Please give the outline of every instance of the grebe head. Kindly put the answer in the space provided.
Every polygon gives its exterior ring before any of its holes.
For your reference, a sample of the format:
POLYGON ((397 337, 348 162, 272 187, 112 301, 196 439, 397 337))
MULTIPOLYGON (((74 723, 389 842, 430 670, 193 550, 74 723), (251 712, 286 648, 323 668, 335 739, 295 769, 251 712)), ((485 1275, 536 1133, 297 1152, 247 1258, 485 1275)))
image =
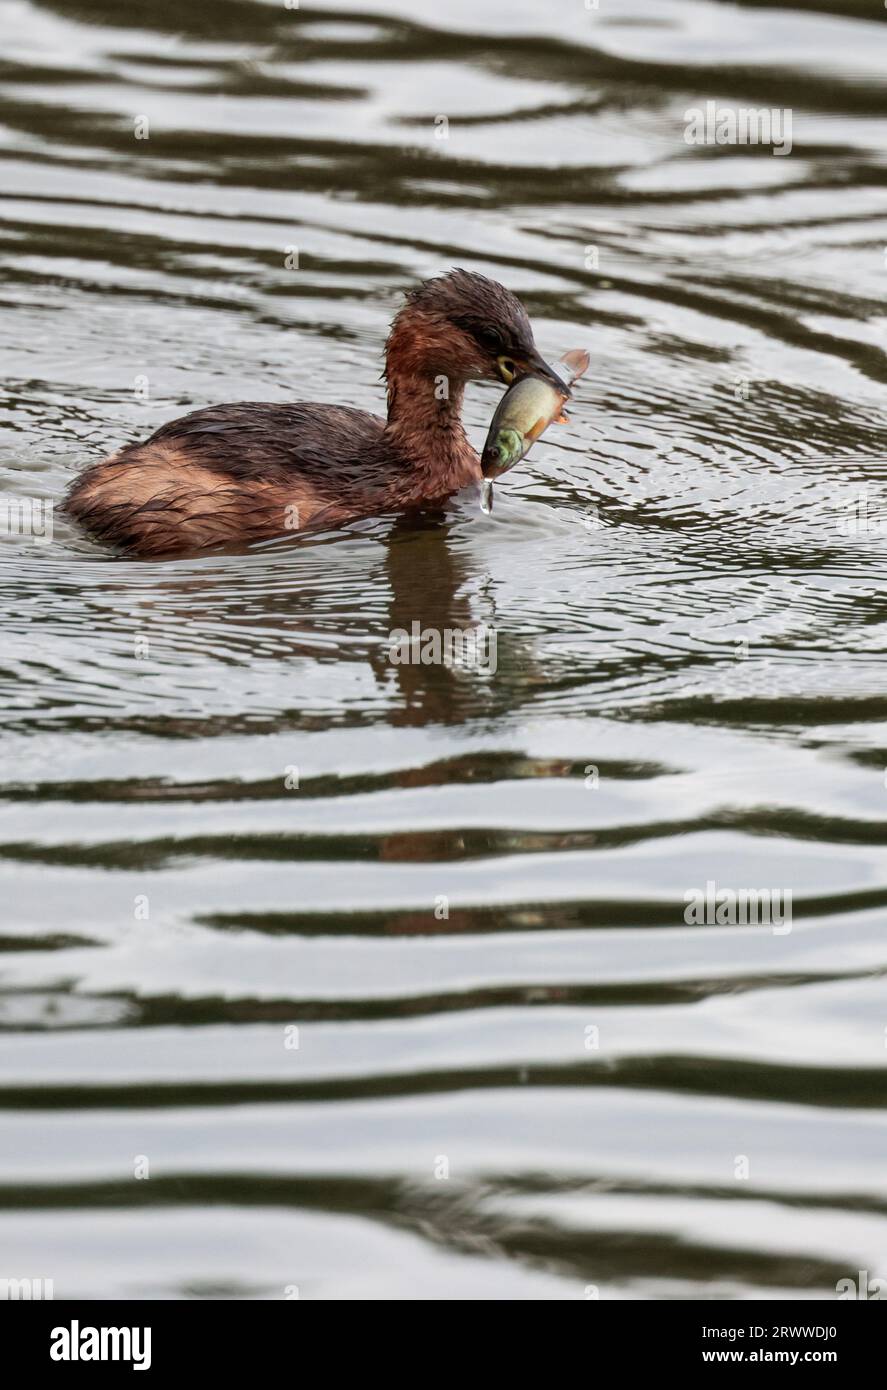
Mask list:
POLYGON ((457 381, 478 380, 513 381, 526 374, 543 376, 553 384, 561 383, 537 351, 529 318, 521 302, 501 284, 477 273, 457 269, 429 280, 407 293, 406 302, 394 320, 388 346, 388 367, 390 375, 393 357, 412 371, 423 376, 442 376, 457 381))

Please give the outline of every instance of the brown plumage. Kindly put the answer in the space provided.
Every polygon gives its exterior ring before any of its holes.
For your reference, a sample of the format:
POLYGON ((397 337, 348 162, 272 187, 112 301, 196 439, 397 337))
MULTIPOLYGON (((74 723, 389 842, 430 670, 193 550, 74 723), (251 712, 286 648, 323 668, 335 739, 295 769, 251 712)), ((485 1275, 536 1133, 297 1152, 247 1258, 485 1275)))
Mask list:
POLYGON ((460 415, 465 382, 474 379, 510 380, 530 370, 548 372, 535 349, 531 326, 521 303, 500 284, 476 274, 456 269, 412 289, 393 322, 386 347, 387 420, 353 408, 313 403, 236 403, 205 408, 164 425, 146 441, 126 446, 112 457, 87 469, 70 487, 64 509, 99 540, 131 554, 148 557, 166 556, 250 541, 439 502, 481 476, 479 459, 463 431, 460 415))

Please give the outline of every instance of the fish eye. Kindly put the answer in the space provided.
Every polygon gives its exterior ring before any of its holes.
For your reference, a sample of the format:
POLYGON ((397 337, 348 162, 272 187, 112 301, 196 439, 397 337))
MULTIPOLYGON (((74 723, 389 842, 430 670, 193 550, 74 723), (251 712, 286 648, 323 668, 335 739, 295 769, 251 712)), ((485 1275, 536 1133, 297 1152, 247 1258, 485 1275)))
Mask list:
POLYGON ((507 385, 511 384, 517 373, 516 365, 511 357, 506 355, 502 355, 497 358, 497 364, 503 380, 507 385))

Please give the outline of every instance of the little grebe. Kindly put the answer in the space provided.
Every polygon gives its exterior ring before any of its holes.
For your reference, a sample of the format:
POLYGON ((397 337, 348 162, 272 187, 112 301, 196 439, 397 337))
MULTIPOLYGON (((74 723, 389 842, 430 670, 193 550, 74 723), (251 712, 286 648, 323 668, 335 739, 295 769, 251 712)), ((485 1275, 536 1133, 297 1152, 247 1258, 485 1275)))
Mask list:
POLYGON ((440 502, 469 483, 481 481, 480 459, 464 433, 460 417, 465 382, 483 379, 511 381, 529 372, 561 384, 536 351, 530 322, 520 301, 498 282, 458 268, 412 289, 393 321, 386 346, 387 420, 354 408, 313 403, 246 402, 205 408, 166 424, 143 443, 128 445, 110 458, 87 469, 70 487, 64 509, 98 539, 136 556, 167 556, 233 543, 245 543, 309 527, 332 526, 362 517, 440 502))

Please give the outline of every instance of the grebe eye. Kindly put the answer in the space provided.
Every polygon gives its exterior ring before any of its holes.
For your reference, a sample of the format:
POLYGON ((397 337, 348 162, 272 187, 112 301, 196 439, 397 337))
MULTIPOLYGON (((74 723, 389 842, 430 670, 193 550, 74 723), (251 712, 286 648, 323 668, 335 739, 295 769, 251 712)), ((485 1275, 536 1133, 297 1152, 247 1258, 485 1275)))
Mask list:
POLYGON ((507 356, 498 356, 497 362, 503 381, 509 386, 517 374, 517 369, 513 359, 507 356))
POLYGON ((477 340, 484 349, 494 355, 498 355, 504 351, 505 344, 503 339, 497 330, 486 329, 477 334, 477 340))

